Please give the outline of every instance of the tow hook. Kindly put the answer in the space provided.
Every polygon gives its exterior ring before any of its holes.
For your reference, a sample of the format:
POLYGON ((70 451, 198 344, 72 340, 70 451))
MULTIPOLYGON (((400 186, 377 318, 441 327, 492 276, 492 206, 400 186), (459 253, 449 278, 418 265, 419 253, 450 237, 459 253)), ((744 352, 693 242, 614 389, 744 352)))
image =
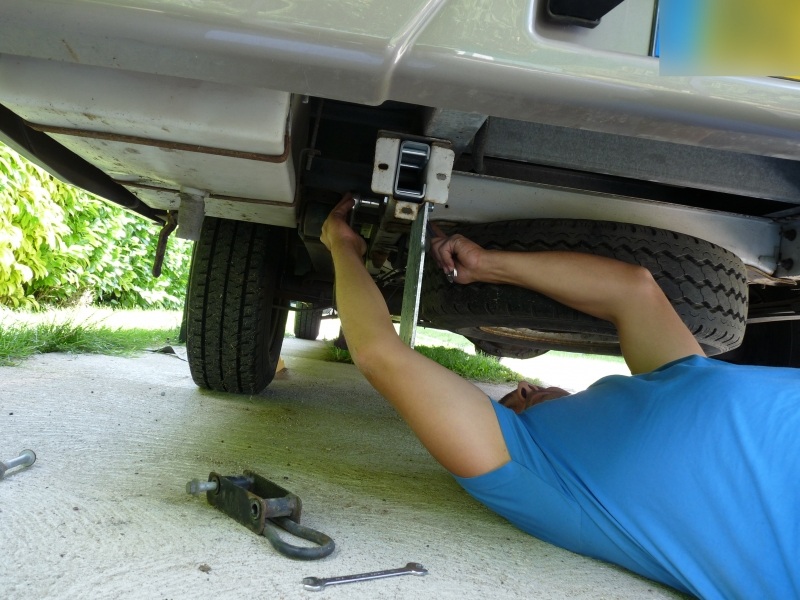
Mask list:
POLYGON ((265 536, 276 550, 287 557, 302 560, 312 560, 324 558, 332 553, 335 547, 334 541, 327 535, 299 524, 302 504, 300 498, 271 481, 252 472, 246 470, 243 475, 223 476, 211 471, 206 483, 195 479, 186 484, 187 493, 196 495, 205 492, 208 503, 257 534, 265 536), (301 547, 289 544, 280 538, 277 532, 277 526, 295 536, 315 543, 319 547, 301 547))

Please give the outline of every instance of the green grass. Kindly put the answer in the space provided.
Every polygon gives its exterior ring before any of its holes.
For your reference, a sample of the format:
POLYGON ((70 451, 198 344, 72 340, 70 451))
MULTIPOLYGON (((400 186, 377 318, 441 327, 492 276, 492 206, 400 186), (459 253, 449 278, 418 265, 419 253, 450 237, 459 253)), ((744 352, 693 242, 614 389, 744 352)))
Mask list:
MULTIPOLYGON (((416 346, 415 350, 461 376, 471 380, 492 383, 515 383, 526 378, 499 363, 496 358, 481 354, 473 355, 456 348, 421 346, 416 346)), ((349 352, 330 345, 328 349, 327 360, 334 362, 353 363, 349 352)), ((537 380, 531 381, 534 385, 541 383, 537 380)))
POLYGON ((441 346, 457 348, 465 350, 474 348, 474 344, 461 335, 449 331, 423 327, 418 327, 416 337, 418 343, 427 346, 441 346))
MULTIPOLYGON (((90 307, 74 309, 52 309, 42 312, 13 311, 0 308, 0 366, 13 365, 30 356, 51 352, 86 353, 127 355, 177 342, 181 311, 114 310, 90 307)), ((496 383, 515 382, 526 378, 501 364, 497 359, 481 354, 473 355, 473 345, 465 337, 445 331, 423 328, 417 331, 418 351, 464 377, 472 380, 496 383)), ((353 363, 348 352, 339 350, 331 344, 328 348, 327 361, 353 363)), ((590 356, 594 360, 621 361, 620 357, 590 356)), ((570 359, 577 355, 567 353, 553 353, 570 359)))
POLYGON ((81 353, 90 353, 112 355, 129 355, 150 348, 161 346, 168 342, 178 340, 179 328, 140 329, 136 328, 127 329, 110 327, 93 323, 79 323, 67 320, 60 322, 34 322, 0 323, 0 366, 9 366, 33 355, 54 352, 81 353))
POLYGON ((329 362, 345 363, 349 364, 353 364, 353 362, 350 353, 346 350, 341 349, 331 344, 327 345, 327 353, 325 359, 329 362))

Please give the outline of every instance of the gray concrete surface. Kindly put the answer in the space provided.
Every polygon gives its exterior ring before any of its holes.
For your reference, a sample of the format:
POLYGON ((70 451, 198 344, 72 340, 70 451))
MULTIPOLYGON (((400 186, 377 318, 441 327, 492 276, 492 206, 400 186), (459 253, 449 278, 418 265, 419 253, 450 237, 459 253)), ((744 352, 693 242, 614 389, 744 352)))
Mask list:
POLYGON ((435 598, 439 599, 504 598, 675 598, 678 594, 615 567, 569 553, 525 535, 475 502, 428 456, 403 423, 351 366, 321 362, 322 343, 288 339, 283 351, 287 369, 261 396, 241 397, 201 391, 192 384, 186 363, 172 356, 148 354, 133 358, 49 354, 0 370, 0 454, 7 459, 25 447, 37 451, 37 464, 0 480, 0 597, 5 599, 82 598, 210 599, 243 598, 435 598), (190 478, 205 478, 211 470, 231 475, 249 468, 281 484, 304 500, 304 523, 327 533, 337 541, 337 550, 325 560, 307 563, 281 557, 268 543, 183 490, 190 478), (339 586, 318 593, 302 590, 303 576, 333 576, 402 566, 411 560, 425 564, 430 574, 339 586))

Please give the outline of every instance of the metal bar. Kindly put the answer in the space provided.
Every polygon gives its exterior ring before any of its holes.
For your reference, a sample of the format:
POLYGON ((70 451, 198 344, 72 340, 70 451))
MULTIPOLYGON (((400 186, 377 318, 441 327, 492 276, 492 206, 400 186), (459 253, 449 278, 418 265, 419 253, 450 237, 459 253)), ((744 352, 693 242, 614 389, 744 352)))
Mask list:
MULTIPOLYGON (((747 197, 767 199, 796 204, 800 190, 800 172, 796 160, 757 155, 730 149, 715 149, 651 139, 506 119, 491 118, 491 129, 485 150, 486 156, 623 177, 645 182, 650 181, 676 186, 709 190, 747 197)), ((762 204, 749 199, 750 204, 762 204)), ((675 189, 676 197, 682 190, 675 189)))
POLYGON ((418 320, 425 252, 427 226, 428 222, 429 204, 422 204, 411 229, 410 235, 401 314, 400 331, 400 336, 404 343, 413 349, 415 345, 416 329, 418 320))
POLYGON ((487 222, 526 219, 564 218, 615 221, 653 226, 694 236, 719 245, 739 256, 744 263, 771 275, 777 268, 776 252, 781 242, 781 225, 769 219, 734 214, 600 193, 571 190, 554 186, 533 184, 458 172, 453 175, 447 208, 439 214, 443 220, 455 222, 487 222), (494 202, 487 202, 486 198, 495 198, 494 202))
POLYGON ((0 106, 0 142, 5 143, 61 180, 84 189, 151 220, 160 221, 161 211, 156 210, 143 203, 132 193, 113 180, 101 170, 66 148, 44 133, 30 129, 21 118, 3 106, 0 106))

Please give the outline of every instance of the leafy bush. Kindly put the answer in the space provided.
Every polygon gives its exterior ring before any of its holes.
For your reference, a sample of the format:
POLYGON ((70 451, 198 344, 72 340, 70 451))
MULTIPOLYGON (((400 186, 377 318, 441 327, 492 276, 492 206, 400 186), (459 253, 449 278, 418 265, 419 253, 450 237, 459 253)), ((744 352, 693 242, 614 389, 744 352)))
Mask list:
POLYGON ((161 278, 155 280, 151 273, 160 226, 122 210, 78 189, 60 182, 10 149, 0 144, 0 305, 35 308, 41 304, 62 305, 84 300, 127 308, 181 308, 189 273, 191 245, 181 240, 170 238, 161 278))

